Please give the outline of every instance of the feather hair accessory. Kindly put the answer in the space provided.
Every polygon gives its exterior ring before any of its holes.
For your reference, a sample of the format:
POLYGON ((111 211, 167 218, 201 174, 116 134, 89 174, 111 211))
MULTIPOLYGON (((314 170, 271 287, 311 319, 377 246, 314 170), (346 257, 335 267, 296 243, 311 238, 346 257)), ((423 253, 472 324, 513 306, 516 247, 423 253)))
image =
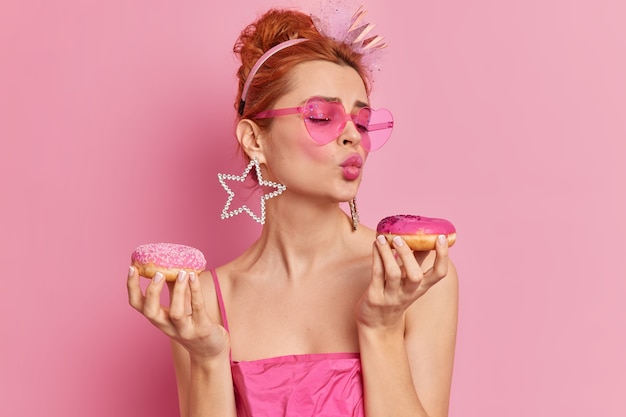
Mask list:
POLYGON ((369 69, 372 74, 380 69, 379 63, 380 53, 387 45, 383 40, 382 36, 373 33, 375 25, 364 20, 368 12, 361 6, 353 13, 354 8, 350 1, 343 0, 325 1, 321 0, 318 10, 309 12, 317 29, 321 34, 341 43, 349 45, 353 50, 362 55, 362 61, 365 67, 369 69))

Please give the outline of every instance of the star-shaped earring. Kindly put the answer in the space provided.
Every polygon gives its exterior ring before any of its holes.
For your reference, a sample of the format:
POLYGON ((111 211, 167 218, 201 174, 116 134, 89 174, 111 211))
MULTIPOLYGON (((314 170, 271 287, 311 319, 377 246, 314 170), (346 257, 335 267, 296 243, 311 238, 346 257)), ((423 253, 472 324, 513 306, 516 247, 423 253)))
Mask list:
POLYGON ((263 225, 265 222, 266 213, 265 212, 265 201, 275 197, 279 195, 286 190, 286 186, 275 182, 262 180, 263 178, 258 160, 255 156, 250 162, 246 168, 240 176, 218 173, 218 179, 223 188, 225 189, 228 195, 226 203, 221 214, 222 219, 233 217, 244 212, 248 213, 254 220, 263 225), (244 182, 252 168, 255 167, 257 177, 259 185, 269 187, 275 188, 275 191, 263 194, 260 199, 260 203, 261 217, 258 216, 245 204, 234 210, 229 210, 235 194, 226 183, 225 180, 231 180, 244 182))

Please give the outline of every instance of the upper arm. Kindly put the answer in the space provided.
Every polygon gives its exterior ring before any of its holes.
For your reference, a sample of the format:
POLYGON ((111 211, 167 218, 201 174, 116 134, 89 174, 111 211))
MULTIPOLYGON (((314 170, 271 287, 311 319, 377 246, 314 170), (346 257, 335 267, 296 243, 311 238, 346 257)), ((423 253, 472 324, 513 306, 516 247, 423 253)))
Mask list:
MULTIPOLYGON (((406 319, 406 331, 405 338, 413 381, 421 403, 431 417, 447 417, 455 349, 458 313, 458 279, 456 269, 450 260, 447 275, 432 287, 409 308, 406 319)), ((434 252, 424 260, 424 266, 433 262, 434 252)))

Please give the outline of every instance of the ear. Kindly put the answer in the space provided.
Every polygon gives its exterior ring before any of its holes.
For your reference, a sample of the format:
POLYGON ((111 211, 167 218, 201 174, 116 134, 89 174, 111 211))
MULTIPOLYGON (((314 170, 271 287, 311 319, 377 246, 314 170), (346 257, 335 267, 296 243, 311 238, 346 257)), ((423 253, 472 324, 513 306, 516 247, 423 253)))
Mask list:
POLYGON ((256 123, 249 119, 242 119, 237 123, 236 132, 237 138, 240 145, 243 150, 250 159, 257 157, 260 163, 264 163, 263 142, 261 132, 261 128, 256 123))

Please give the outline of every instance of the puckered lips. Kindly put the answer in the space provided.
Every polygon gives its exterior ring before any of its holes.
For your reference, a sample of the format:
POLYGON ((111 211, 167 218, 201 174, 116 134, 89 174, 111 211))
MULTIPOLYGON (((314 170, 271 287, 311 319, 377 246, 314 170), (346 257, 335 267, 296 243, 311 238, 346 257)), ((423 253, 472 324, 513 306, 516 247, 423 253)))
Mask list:
POLYGON ((342 170, 344 179, 352 181, 357 179, 359 177, 363 163, 363 159, 360 155, 355 153, 356 154, 352 154, 341 163, 342 170))

